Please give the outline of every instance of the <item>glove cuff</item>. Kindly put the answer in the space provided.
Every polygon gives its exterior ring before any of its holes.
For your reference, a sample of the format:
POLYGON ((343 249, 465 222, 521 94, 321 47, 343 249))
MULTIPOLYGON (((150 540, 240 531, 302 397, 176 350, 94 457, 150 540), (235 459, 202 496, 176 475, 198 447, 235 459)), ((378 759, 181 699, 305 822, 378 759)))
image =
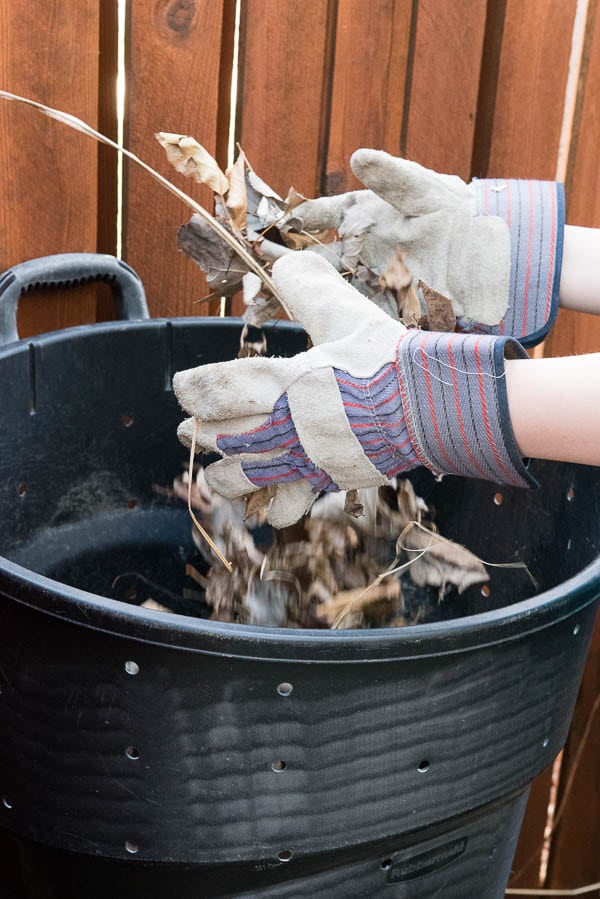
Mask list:
POLYGON ((427 332, 412 330, 402 337, 398 344, 396 361, 405 414, 412 443, 421 463, 437 474, 458 474, 524 487, 537 486, 536 481, 529 475, 516 442, 510 420, 506 388, 504 358, 526 358, 526 353, 516 341, 509 338, 427 332))
POLYGON ((491 327, 465 322, 458 323, 465 330, 516 337, 524 346, 531 346, 545 339, 556 318, 558 307, 565 215, 564 189, 562 184, 548 181, 505 179, 482 179, 472 181, 477 215, 501 217, 506 222, 510 230, 511 252, 511 264, 509 298, 507 312, 498 326, 491 327))

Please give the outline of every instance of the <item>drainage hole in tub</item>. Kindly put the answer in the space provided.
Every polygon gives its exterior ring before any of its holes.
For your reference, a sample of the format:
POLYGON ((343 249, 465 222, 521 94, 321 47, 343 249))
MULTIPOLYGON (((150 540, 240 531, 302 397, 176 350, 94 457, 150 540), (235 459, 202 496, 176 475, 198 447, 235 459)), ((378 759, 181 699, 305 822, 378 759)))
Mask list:
POLYGON ((140 669, 138 664, 132 660, 127 660, 124 664, 125 670, 128 674, 133 676, 138 674, 140 669))
POLYGON ((130 854, 136 854, 139 850, 139 845, 133 841, 127 840, 125 843, 125 850, 130 854))
POLYGON ((278 854, 278 858, 280 862, 288 862, 292 859, 293 855, 292 850, 281 850, 278 854))
POLYGON ((281 682, 277 687, 277 691, 279 695, 284 696, 289 696, 293 691, 293 685, 288 682, 281 682))
POLYGON ((418 764, 417 768, 418 772, 423 773, 427 772, 429 770, 430 766, 430 762, 427 760, 423 760, 418 764))
POLYGON ((3 796, 2 797, 2 803, 5 808, 9 810, 13 809, 13 803, 12 798, 6 795, 5 795, 3 796))
POLYGON ((128 746, 125 751, 125 755, 132 760, 138 760, 140 757, 140 752, 136 747, 132 746, 128 746))
POLYGON ((493 497, 493 501, 495 505, 500 506, 503 504, 503 494, 500 492, 496 492, 493 497))
POLYGON ((271 763, 271 767, 272 771, 277 772, 281 772, 287 769, 287 765, 286 761, 281 760, 277 760, 271 763))
POLYGON ((386 871, 391 869, 393 863, 391 858, 387 858, 382 861, 381 865, 381 869, 386 871))
POLYGON ((490 596, 491 592, 490 586, 487 584, 485 584, 481 586, 480 592, 483 597, 487 598, 490 596))

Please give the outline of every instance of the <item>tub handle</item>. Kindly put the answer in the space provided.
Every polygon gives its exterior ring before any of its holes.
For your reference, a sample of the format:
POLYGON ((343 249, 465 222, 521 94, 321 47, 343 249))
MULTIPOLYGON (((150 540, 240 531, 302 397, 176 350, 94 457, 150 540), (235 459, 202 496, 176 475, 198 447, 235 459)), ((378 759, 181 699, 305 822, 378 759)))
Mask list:
POLYGON ((139 277, 133 269, 124 262, 111 255, 88 253, 65 253, 31 259, 9 269, 0 276, 0 345, 5 345, 18 340, 17 321, 18 302, 22 293, 39 288, 65 288, 98 281, 109 283, 116 303, 119 319, 133 320, 150 318, 144 288, 139 277))

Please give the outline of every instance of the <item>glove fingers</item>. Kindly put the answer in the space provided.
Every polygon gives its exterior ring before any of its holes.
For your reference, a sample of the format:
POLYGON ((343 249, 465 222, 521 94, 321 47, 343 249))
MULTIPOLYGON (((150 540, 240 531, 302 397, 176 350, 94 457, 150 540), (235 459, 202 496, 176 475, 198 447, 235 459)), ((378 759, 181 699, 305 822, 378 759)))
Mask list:
POLYGON ((290 526, 295 523, 309 511, 317 496, 307 480, 303 479, 279 486, 268 510, 267 519, 272 526, 279 529, 290 526))
POLYGON ((254 485, 245 475, 239 458, 227 458, 210 465, 205 469, 205 477, 207 485, 212 489, 224 497, 231 500, 250 495, 260 489, 260 485, 254 485))
MULTIPOLYGON (((298 476, 298 480, 278 485, 267 514, 267 520, 273 527, 280 528, 292 525, 308 512, 317 496, 308 481, 298 476)), ((209 466, 205 471, 206 484, 221 495, 231 500, 247 496, 261 488, 253 484, 246 476, 239 461, 232 458, 228 458, 209 466)))
POLYGON ((173 387, 179 403, 188 414, 204 421, 222 421, 221 431, 228 432, 227 421, 271 413, 278 398, 283 394, 299 368, 298 358, 276 358, 254 357, 204 365, 176 373, 173 379, 173 387))
POLYGON ((250 416, 238 419, 233 422, 229 420, 225 426, 223 422, 215 421, 206 422, 193 418, 189 418, 180 423, 177 430, 177 436, 181 443, 189 449, 192 444, 197 420, 198 424, 196 435, 196 452, 224 452, 217 445, 217 438, 223 435, 225 427, 228 433, 239 433, 252 431, 261 426, 266 421, 263 414, 255 416, 250 416))
POLYGON ((303 251, 287 255, 274 264, 272 273, 273 281, 285 300, 294 318, 306 329, 315 345, 344 338, 364 323, 367 317, 387 321, 388 317, 372 303, 344 280, 342 276, 322 257, 310 251, 303 251))
POLYGON ((405 215, 410 217, 423 215, 456 205, 457 201, 464 201, 467 194, 467 187, 459 177, 439 174, 414 162, 394 157, 383 151, 360 149, 351 156, 351 166, 354 173, 365 185, 405 215))

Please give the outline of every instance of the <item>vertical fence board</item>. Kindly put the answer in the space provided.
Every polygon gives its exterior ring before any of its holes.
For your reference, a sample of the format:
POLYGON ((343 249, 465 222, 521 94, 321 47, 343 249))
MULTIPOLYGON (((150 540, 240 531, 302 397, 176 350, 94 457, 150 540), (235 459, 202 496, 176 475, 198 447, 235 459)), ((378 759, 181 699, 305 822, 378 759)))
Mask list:
POLYGON ((565 799, 564 810, 554 832, 547 886, 560 889, 574 888, 600 881, 600 842, 598 821, 600 801, 600 711, 596 708, 588 736, 572 779, 572 786, 565 798, 565 790, 581 747, 583 736, 595 703, 600 695, 600 616, 597 620, 594 635, 565 751, 558 802, 558 808, 565 799))
POLYGON ((492 121, 493 125, 488 161, 480 161, 474 174, 492 177, 510 177, 554 179, 555 175, 571 46, 571 37, 576 5, 575 0, 506 0, 501 49, 492 121))
POLYGON ((414 50, 409 61, 411 82, 409 101, 401 147, 402 155, 438 171, 457 174, 468 180, 470 172, 485 25, 486 0, 447 0, 443 4, 432 0, 418 0, 416 7, 416 26, 414 34, 414 50))
MULTIPOLYGON (((583 64, 567 178, 567 220, 569 224, 600 228, 600 169, 598 165, 598 146, 600 142, 600 13, 597 2, 591 2, 588 23, 588 39, 583 64)), ((600 317, 560 310, 557 325, 549 342, 551 354, 558 355, 600 351, 600 317)))
POLYGON ((397 156, 400 152, 413 0, 375 0, 367 5, 361 0, 346 0, 338 6, 328 147, 323 193, 332 194, 362 187, 349 168, 349 157, 355 149, 366 146, 385 150, 397 156))
MULTIPOLYGON (((216 153, 218 104, 229 104, 229 96, 219 96, 223 10, 222 0, 135 0, 131 5, 126 38, 127 54, 126 145, 143 159, 212 211, 213 199, 211 192, 179 174, 170 166, 154 135, 158 130, 193 135, 210 153, 216 153)), ((124 257, 140 275, 145 286, 151 313, 156 316, 192 315, 206 312, 206 307, 193 304, 208 292, 197 265, 177 250, 176 231, 188 219, 192 211, 135 165, 127 162, 124 193, 124 257)))
MULTIPOLYGON (((32 257, 62 252, 95 250, 97 221, 97 146, 93 141, 34 111, 0 100, 0 194, 0 268, 5 268, 32 257)), ((0 0, 0 31, 2 42, 2 88, 66 110, 95 125, 97 120, 98 86, 98 4, 89 0, 67 5, 56 0, 35 4, 14 0, 0 0)), ((92 287, 60 294, 29 295, 21 304, 18 326, 22 336, 95 320, 95 292, 92 287)))
POLYGON ((326 96, 330 58, 329 41, 333 15, 328 0, 306 0, 301 4, 283 3, 278 0, 249 0, 244 4, 240 35, 240 80, 237 134, 252 166, 275 190, 285 195, 291 184, 304 195, 313 196, 319 192, 320 170, 324 139, 326 96))
POLYGON ((512 866, 512 875, 509 883, 510 887, 532 887, 537 885, 540 868, 550 791, 552 782, 552 769, 548 768, 533 781, 514 860, 512 866))

